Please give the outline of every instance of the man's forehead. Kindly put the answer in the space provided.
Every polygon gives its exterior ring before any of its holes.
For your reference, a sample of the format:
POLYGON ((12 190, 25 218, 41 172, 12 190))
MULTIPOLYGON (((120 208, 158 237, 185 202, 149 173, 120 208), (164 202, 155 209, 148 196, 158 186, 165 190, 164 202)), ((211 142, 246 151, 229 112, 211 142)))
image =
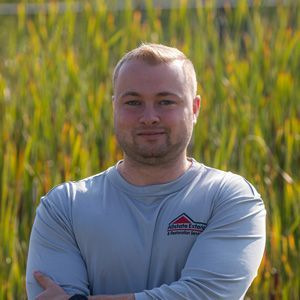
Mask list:
POLYGON ((182 72, 182 68, 177 63, 173 64, 164 64, 150 65, 146 63, 142 62, 129 62, 120 69, 119 75, 116 81, 116 86, 121 86, 126 85, 131 83, 134 84, 163 85, 167 84, 168 85, 178 84, 180 85, 185 83, 184 73, 182 72))
POLYGON ((188 83, 182 65, 183 62, 179 60, 175 60, 169 63, 150 64, 140 59, 135 59, 126 62, 120 69, 120 71, 114 86, 114 92, 117 97, 129 91, 134 91, 143 94, 155 95, 160 92, 172 92, 181 97, 188 92, 188 83))

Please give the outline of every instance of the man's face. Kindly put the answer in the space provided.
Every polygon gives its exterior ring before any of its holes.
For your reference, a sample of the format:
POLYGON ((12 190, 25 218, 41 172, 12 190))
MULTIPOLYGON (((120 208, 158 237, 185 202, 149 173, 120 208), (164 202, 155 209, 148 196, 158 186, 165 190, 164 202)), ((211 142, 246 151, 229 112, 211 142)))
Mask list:
POLYGON ((134 60, 126 63, 122 66, 115 84, 114 107, 114 123, 116 136, 120 146, 124 152, 124 158, 147 165, 157 165, 178 159, 186 156, 186 149, 192 135, 193 125, 198 113, 200 102, 199 98, 193 98, 180 61, 175 61, 169 64, 150 65, 140 60, 134 60))

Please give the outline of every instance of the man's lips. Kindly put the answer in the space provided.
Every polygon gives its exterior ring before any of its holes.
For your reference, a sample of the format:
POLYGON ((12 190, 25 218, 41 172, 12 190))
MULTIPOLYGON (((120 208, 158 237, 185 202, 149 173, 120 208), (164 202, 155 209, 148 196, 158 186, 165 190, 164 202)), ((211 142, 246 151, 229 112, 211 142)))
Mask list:
POLYGON ((166 133, 164 130, 140 130, 142 131, 137 131, 136 135, 137 134, 139 136, 149 136, 162 135, 166 133))

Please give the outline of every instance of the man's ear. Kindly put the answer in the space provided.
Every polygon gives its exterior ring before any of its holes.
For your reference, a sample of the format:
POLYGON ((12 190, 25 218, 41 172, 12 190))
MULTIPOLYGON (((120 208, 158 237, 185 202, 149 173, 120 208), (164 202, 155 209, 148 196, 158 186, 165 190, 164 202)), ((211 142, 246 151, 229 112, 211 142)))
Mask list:
POLYGON ((197 95, 193 100, 193 120, 194 124, 196 124, 198 116, 200 111, 201 103, 201 99, 200 95, 197 95))

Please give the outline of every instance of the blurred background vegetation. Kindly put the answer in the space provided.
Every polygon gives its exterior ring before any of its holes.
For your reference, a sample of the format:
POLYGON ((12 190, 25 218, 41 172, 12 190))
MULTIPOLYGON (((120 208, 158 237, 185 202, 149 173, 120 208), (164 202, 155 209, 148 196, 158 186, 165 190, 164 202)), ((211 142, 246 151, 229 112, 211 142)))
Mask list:
POLYGON ((196 68, 202 102, 202 108, 190 152, 198 160, 208 165, 242 174, 256 186, 265 201, 268 214, 266 251, 258 275, 247 294, 247 299, 299 299, 300 291, 300 171, 300 1, 205 1, 167 1, 99 1, 59 2, 35 1, 39 6, 27 6, 24 1, 15 8, 0 6, 0 233, 0 299, 25 299, 25 270, 29 235, 39 198, 55 185, 66 180, 76 180, 99 172, 122 158, 113 134, 111 98, 112 92, 111 78, 113 67, 122 55, 142 42, 162 43, 179 48, 191 58, 196 68))

